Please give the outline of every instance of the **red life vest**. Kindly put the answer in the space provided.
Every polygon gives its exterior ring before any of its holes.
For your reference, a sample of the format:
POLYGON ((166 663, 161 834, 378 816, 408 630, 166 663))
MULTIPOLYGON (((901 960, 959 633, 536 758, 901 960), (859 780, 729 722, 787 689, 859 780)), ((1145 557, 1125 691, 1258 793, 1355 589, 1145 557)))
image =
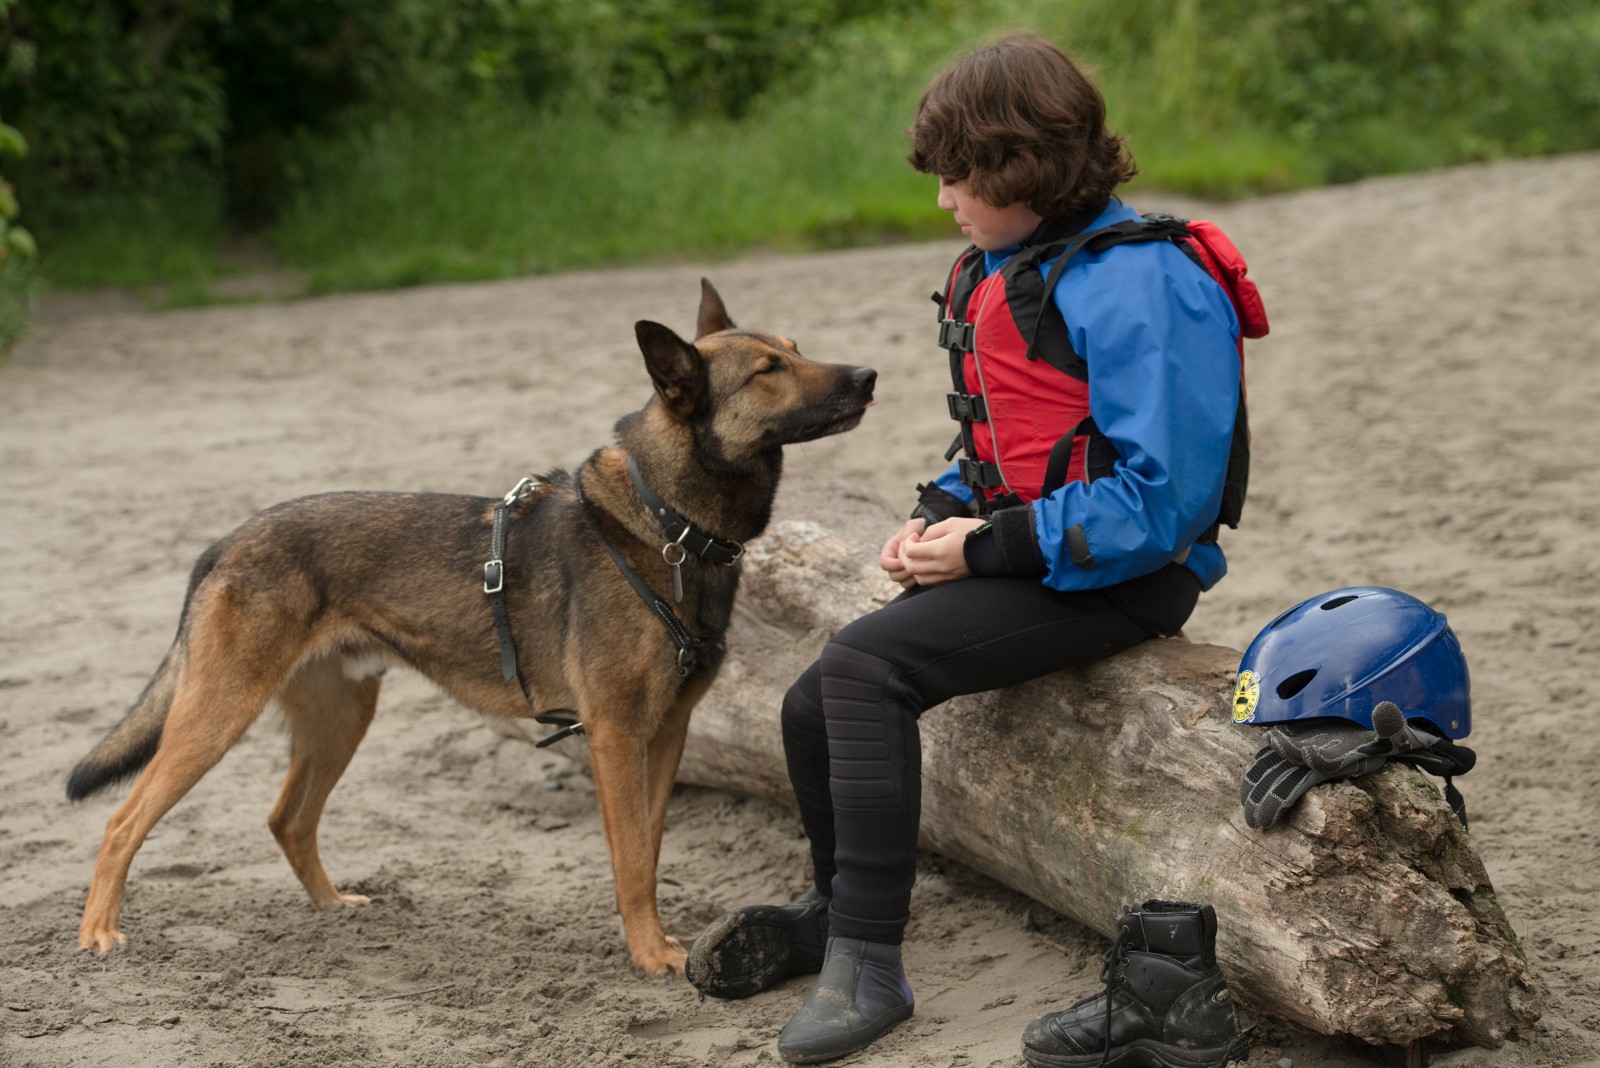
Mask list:
MULTIPOLYGON (((1119 454, 1099 430, 1090 414, 1089 367, 1072 347, 1066 323, 1051 296, 1071 256, 1082 249, 1098 252, 1117 244, 1170 239, 1222 286, 1237 310, 1243 337, 1263 337, 1269 329, 1263 304, 1240 253, 1215 224, 1153 213, 1094 231, 1028 244, 987 278, 982 252, 972 246, 954 263, 944 295, 934 296, 941 306, 940 345, 950 352, 953 392, 946 395, 950 413, 963 427, 946 458, 964 449, 959 475, 972 490, 982 513, 1043 498, 1069 481, 1090 482, 1111 472, 1119 454), (1041 275, 1039 265, 1054 259, 1048 278, 1041 275)), ((1202 540, 1215 540, 1218 524, 1237 525, 1247 483, 1249 437, 1241 372, 1241 392, 1220 515, 1202 540)))

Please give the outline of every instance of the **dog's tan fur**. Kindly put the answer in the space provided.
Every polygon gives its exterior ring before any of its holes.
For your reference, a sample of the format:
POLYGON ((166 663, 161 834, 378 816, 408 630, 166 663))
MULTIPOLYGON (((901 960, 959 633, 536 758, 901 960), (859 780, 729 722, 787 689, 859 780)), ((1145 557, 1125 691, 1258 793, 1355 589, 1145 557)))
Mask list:
POLYGON ((684 599, 674 607, 690 631, 707 642, 691 676, 679 678, 674 642, 604 551, 609 542, 659 594, 671 599, 661 531, 633 487, 625 465, 632 454, 651 488, 703 530, 740 542, 760 534, 770 516, 784 445, 850 429, 870 402, 874 376, 869 369, 812 363, 787 338, 734 328, 715 289, 703 282, 696 341, 688 344, 662 325, 641 321, 635 328, 656 393, 647 406, 619 422, 617 444, 598 450, 572 475, 555 471, 512 507, 506 551, 507 603, 517 643, 518 667, 534 706, 501 674, 497 640, 482 585, 494 499, 431 494, 341 493, 302 498, 259 513, 202 555, 195 567, 176 639, 157 673, 125 718, 75 769, 67 790, 74 800, 139 771, 137 782, 107 826, 79 931, 79 947, 102 955, 126 939, 119 929, 122 894, 133 857, 152 828, 234 744, 274 697, 284 710, 291 742, 290 767, 267 822, 292 867, 318 908, 364 904, 367 898, 340 892, 325 872, 316 842, 323 806, 374 718, 383 665, 409 665, 485 715, 515 717, 561 708, 576 710, 584 724, 621 915, 633 960, 647 976, 681 975, 685 951, 662 930, 656 903, 656 872, 667 804, 692 710, 718 673, 739 570, 690 561, 682 568, 684 599))

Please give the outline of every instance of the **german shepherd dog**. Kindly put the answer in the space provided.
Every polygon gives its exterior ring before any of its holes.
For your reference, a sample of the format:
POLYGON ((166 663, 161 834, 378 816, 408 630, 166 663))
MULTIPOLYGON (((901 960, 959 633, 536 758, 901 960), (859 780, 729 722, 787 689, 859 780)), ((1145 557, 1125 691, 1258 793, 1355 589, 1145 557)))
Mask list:
POLYGON ((738 547, 767 526, 782 465, 782 447, 845 431, 858 424, 872 399, 875 370, 810 361, 786 337, 734 327, 715 288, 703 279, 695 342, 686 342, 664 325, 640 320, 635 331, 655 393, 645 406, 617 423, 615 444, 597 450, 572 475, 560 470, 524 483, 505 499, 437 494, 350 492, 304 497, 264 510, 202 554, 193 571, 174 644, 128 715, 71 772, 67 793, 75 801, 144 769, 105 831, 79 932, 79 948, 102 955, 125 940, 118 923, 131 860, 152 828, 242 736, 273 697, 285 714, 292 747, 288 772, 267 823, 316 907, 362 905, 368 898, 339 892, 326 873, 317 846, 318 823, 326 800, 372 721, 384 667, 408 665, 487 717, 524 717, 570 709, 586 734, 621 917, 633 961, 648 977, 682 976, 685 950, 662 930, 656 899, 656 875, 665 814, 691 712, 718 672, 739 578, 738 547), (503 606, 512 641, 502 644, 487 596, 486 568, 497 510, 503 520, 503 606), (675 543, 663 533, 662 515, 675 512, 698 533, 675 543), (675 549, 713 544, 734 548, 718 558, 675 549))

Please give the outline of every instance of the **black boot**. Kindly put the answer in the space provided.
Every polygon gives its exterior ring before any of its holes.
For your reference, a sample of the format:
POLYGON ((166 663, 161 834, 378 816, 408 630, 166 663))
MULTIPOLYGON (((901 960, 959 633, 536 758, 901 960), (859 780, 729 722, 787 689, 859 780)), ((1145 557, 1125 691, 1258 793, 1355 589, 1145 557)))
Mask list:
POLYGON ((794 975, 817 973, 822 966, 827 934, 829 899, 813 888, 790 905, 751 905, 718 918, 699 936, 688 953, 685 970, 688 981, 703 994, 726 999, 746 998, 794 975))
POLYGON ((1118 933, 1101 974, 1107 990, 1029 1023, 1022 1040, 1025 1058, 1036 1068, 1092 1068, 1097 1065, 1173 1068, 1214 1068, 1248 1057, 1248 1042, 1239 1029, 1231 998, 1215 958, 1216 918, 1212 906, 1152 900, 1128 911, 1118 922, 1118 933))
POLYGON ((792 1063, 813 1063, 834 1059, 863 1049, 913 1013, 913 995, 903 969, 900 945, 835 936, 829 939, 821 972, 806 1001, 780 1033, 777 1046, 781 1058, 792 1063))

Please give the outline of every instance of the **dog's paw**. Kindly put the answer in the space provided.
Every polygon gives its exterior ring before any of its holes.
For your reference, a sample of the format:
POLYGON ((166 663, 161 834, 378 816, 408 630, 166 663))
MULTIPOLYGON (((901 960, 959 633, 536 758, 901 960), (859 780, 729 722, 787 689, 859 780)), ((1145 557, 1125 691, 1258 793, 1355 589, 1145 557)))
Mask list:
POLYGON ((370 904, 371 899, 364 895, 340 893, 336 891, 329 897, 318 901, 317 907, 324 910, 345 907, 352 907, 370 904))
POLYGON ((116 929, 107 929, 103 930, 80 930, 78 950, 91 952, 98 957, 103 957, 113 949, 126 944, 126 936, 116 929))
POLYGON ((647 978, 654 979, 674 978, 681 979, 685 977, 686 951, 678 940, 670 936, 664 936, 660 945, 651 951, 634 953, 634 958, 637 965, 647 978))

